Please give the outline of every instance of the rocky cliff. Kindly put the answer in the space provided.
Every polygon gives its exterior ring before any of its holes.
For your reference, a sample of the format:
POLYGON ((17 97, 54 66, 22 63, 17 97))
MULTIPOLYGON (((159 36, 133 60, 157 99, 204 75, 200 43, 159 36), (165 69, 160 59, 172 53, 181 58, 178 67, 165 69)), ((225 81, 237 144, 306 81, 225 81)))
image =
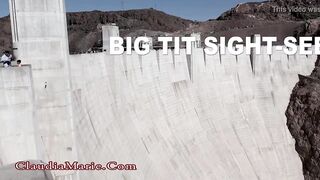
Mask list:
POLYGON ((288 108, 286 113, 287 119, 287 125, 292 135, 296 141, 296 149, 302 161, 303 165, 303 169, 306 180, 320 180, 320 56, 315 65, 316 66, 314 70, 310 76, 299 76, 300 79, 293 90, 288 108))

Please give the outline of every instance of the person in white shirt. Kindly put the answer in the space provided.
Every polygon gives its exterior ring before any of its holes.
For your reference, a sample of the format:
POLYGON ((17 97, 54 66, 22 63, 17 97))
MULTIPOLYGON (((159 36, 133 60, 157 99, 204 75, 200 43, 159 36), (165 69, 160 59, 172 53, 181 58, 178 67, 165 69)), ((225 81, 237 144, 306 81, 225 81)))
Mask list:
POLYGON ((3 63, 4 67, 7 67, 11 66, 12 56, 9 52, 10 51, 5 51, 2 56, 1 59, 1 61, 0 62, 3 63))

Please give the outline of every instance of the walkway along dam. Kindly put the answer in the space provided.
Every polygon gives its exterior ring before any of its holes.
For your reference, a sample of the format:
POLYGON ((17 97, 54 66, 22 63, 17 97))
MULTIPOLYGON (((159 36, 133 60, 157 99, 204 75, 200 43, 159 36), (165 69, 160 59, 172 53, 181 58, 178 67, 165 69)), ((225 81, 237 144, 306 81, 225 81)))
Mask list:
MULTIPOLYGON (((17 176, 17 173, 9 173, 8 167, 18 161, 28 160, 64 162, 70 161, 106 163, 110 161, 137 164, 137 171, 51 171, 53 178, 57 180, 100 180, 104 179, 119 180, 163 180, 167 179, 184 180, 303 180, 302 164, 294 147, 294 141, 287 128, 285 113, 292 89, 298 80, 298 74, 307 75, 313 70, 316 56, 294 55, 288 56, 274 47, 274 52, 271 57, 265 53, 251 57, 247 55, 204 55, 202 48, 193 48, 193 55, 186 55, 184 48, 178 56, 171 51, 166 56, 160 51, 153 50, 147 55, 110 55, 106 52, 90 54, 69 55, 64 0, 10 0, 11 21, 13 34, 14 55, 28 65, 22 67, 0 68, 0 125, 0 179, 17 176)), ((28 179, 27 175, 22 179, 28 179)))

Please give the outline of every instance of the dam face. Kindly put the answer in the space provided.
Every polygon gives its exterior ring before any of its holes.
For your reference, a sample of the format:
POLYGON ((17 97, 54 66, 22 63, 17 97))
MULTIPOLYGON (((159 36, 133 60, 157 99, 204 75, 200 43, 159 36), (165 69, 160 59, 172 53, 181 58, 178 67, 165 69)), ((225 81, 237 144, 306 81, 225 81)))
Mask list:
POLYGON ((202 49, 194 49, 193 56, 188 59, 184 51, 179 55, 164 55, 160 52, 154 51, 145 56, 134 55, 112 56, 102 53, 70 56, 72 79, 74 85, 73 98, 77 141, 79 161, 88 162, 105 162, 111 159, 116 159, 120 162, 136 163, 139 171, 122 173, 116 172, 107 173, 91 172, 80 172, 80 177, 101 179, 105 177, 112 179, 178 179, 288 179, 303 179, 301 163, 294 147, 294 142, 286 126, 285 111, 288 103, 291 90, 298 79, 297 73, 305 74, 312 71, 316 57, 309 57, 297 55, 288 57, 277 50, 270 59, 268 55, 255 56, 254 68, 251 66, 250 57, 246 55, 240 55, 237 62, 235 55, 222 55, 220 60, 219 55, 211 56, 204 56, 202 49))
POLYGON ((316 57, 301 55, 288 56, 275 48, 271 58, 262 49, 262 54, 251 58, 247 55, 204 55, 202 48, 195 48, 190 56, 182 49, 180 55, 174 55, 172 51, 166 56, 160 51, 152 50, 146 57, 135 54, 111 56, 107 52, 92 54, 68 55, 68 47, 65 20, 64 0, 56 0, 11 0, 11 15, 15 55, 25 63, 32 65, 19 68, 0 69, 0 91, 5 99, 0 99, 0 115, 1 119, 0 138, 0 178, 2 173, 1 167, 23 160, 35 160, 63 162, 67 160, 71 161, 105 163, 113 161, 123 164, 136 164, 137 171, 52 171, 55 180, 99 180, 103 179, 154 180, 174 179, 179 180, 246 180, 250 179, 269 180, 278 179, 299 180, 303 179, 302 166, 294 147, 294 142, 286 126, 285 112, 291 91, 298 80, 298 74, 311 74, 316 57), (56 29, 51 29, 54 24, 56 29))

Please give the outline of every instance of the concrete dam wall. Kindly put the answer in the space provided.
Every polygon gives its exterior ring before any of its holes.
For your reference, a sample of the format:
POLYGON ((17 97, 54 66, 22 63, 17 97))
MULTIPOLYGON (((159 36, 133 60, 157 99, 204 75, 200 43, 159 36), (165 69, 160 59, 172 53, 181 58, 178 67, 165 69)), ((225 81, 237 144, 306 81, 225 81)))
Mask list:
POLYGON ((2 97, 0 99, 0 122, 1 126, 0 137, 0 166, 6 165, 12 163, 18 159, 37 159, 36 137, 37 131, 34 119, 34 97, 31 67, 29 66, 25 66, 20 68, 0 68, 0 92, 2 97))
POLYGON ((303 179, 301 163, 297 154, 294 149, 294 142, 286 126, 285 110, 289 101, 290 92, 298 80, 298 73, 305 74, 312 71, 316 57, 303 55, 288 56, 279 51, 274 53, 271 58, 267 55, 257 55, 254 63, 250 62, 249 56, 241 55, 237 58, 233 55, 226 55, 204 56, 203 49, 194 49, 193 55, 189 58, 184 51, 179 55, 162 55, 162 52, 153 51, 146 56, 132 55, 112 56, 105 53, 70 56, 73 90, 74 120, 78 157, 81 162, 105 162, 111 159, 115 159, 119 162, 136 163, 139 171, 122 173, 116 172, 79 172, 82 179, 92 178, 101 179, 166 179, 303 179))
MULTIPOLYGON (((294 149, 294 141, 286 127, 285 111, 293 88, 298 79, 298 74, 308 75, 313 70, 316 57, 302 55, 288 56, 274 46, 274 54, 269 58, 264 47, 262 54, 252 57, 246 55, 204 55, 202 48, 193 48, 193 54, 188 56, 183 48, 180 55, 164 54, 160 51, 153 51, 144 57, 136 54, 111 56, 107 52, 92 54, 69 55, 67 37, 64 0, 10 0, 10 9, 14 50, 15 57, 32 66, 14 67, 6 69, 0 68, 0 92, 3 97, 0 101, 0 179, 18 179, 22 176, 13 177, 12 164, 22 160, 49 161, 63 162, 70 161, 105 163, 112 161, 125 164, 136 164, 137 171, 51 171, 55 180, 99 180, 104 179, 121 180, 162 180, 166 179, 185 180, 237 180, 241 179, 268 180, 280 179, 299 180, 303 179, 302 166, 298 155, 294 149)), ((23 180, 33 179, 32 175, 23 180)))
MULTIPOLYGON (((104 163, 114 159, 120 163, 133 163, 137 165, 138 170, 133 172, 108 171, 52 172, 56 179, 65 179, 70 176, 74 179, 189 179, 303 179, 301 163, 294 149, 294 142, 287 129, 284 113, 288 103, 291 90, 298 79, 298 73, 307 74, 312 71, 316 57, 299 55, 289 56, 276 51, 271 58, 266 55, 257 55, 253 64, 248 55, 226 55, 204 56, 203 49, 194 49, 192 56, 187 56, 183 49, 180 55, 162 55, 162 52, 154 51, 145 56, 131 55, 111 56, 106 53, 74 55, 69 56, 72 88, 71 94, 73 114, 72 129, 74 145, 68 149, 77 155, 68 158, 84 163, 91 162, 104 163)), ((53 158, 55 153, 49 148, 69 148, 61 144, 57 147, 45 147, 38 129, 45 125, 32 115, 43 108, 36 106, 34 101, 31 68, 23 68, 1 69, 1 88, 4 98, 1 108, 2 119, 1 154, 2 165, 7 165, 19 160, 35 159, 61 161, 57 158, 53 158), (48 155, 42 159, 40 154, 48 155), (27 149, 20 149, 26 145, 27 149)), ((56 118, 47 116, 43 118, 56 118)))
MULTIPOLYGON (((126 179, 295 179, 303 179, 301 163, 294 149, 294 142, 287 129, 284 113, 288 103, 291 90, 298 79, 298 73, 306 74, 312 71, 316 57, 299 55, 289 56, 276 51, 271 57, 264 55, 257 55, 253 64, 248 55, 224 55, 204 56, 203 49, 194 49, 192 56, 187 56, 183 49, 180 55, 175 55, 171 52, 167 55, 162 55, 162 52, 154 51, 145 56, 133 55, 112 56, 105 53, 73 55, 69 57, 71 68, 73 122, 72 131, 74 133, 72 151, 77 154, 74 159, 84 163, 91 162, 104 163, 114 159, 120 163, 135 163, 139 170, 130 172, 108 171, 52 172, 56 179, 126 179)), ((47 157, 54 157, 54 153, 45 147, 38 132, 41 127, 34 116, 39 109, 34 103, 31 69, 27 66, 22 68, 1 69, 1 85, 4 98, 1 110, 2 124, 7 124, 3 129, 12 129, 8 131, 1 131, 1 155, 2 165, 7 165, 19 160, 36 159, 47 153, 47 157), (19 103, 12 100, 25 101, 19 103), (21 93, 16 92, 21 89, 21 93)), ((49 160, 62 161, 54 158, 44 158, 43 161, 49 160)), ((58 148, 68 148, 61 144, 58 148)))

